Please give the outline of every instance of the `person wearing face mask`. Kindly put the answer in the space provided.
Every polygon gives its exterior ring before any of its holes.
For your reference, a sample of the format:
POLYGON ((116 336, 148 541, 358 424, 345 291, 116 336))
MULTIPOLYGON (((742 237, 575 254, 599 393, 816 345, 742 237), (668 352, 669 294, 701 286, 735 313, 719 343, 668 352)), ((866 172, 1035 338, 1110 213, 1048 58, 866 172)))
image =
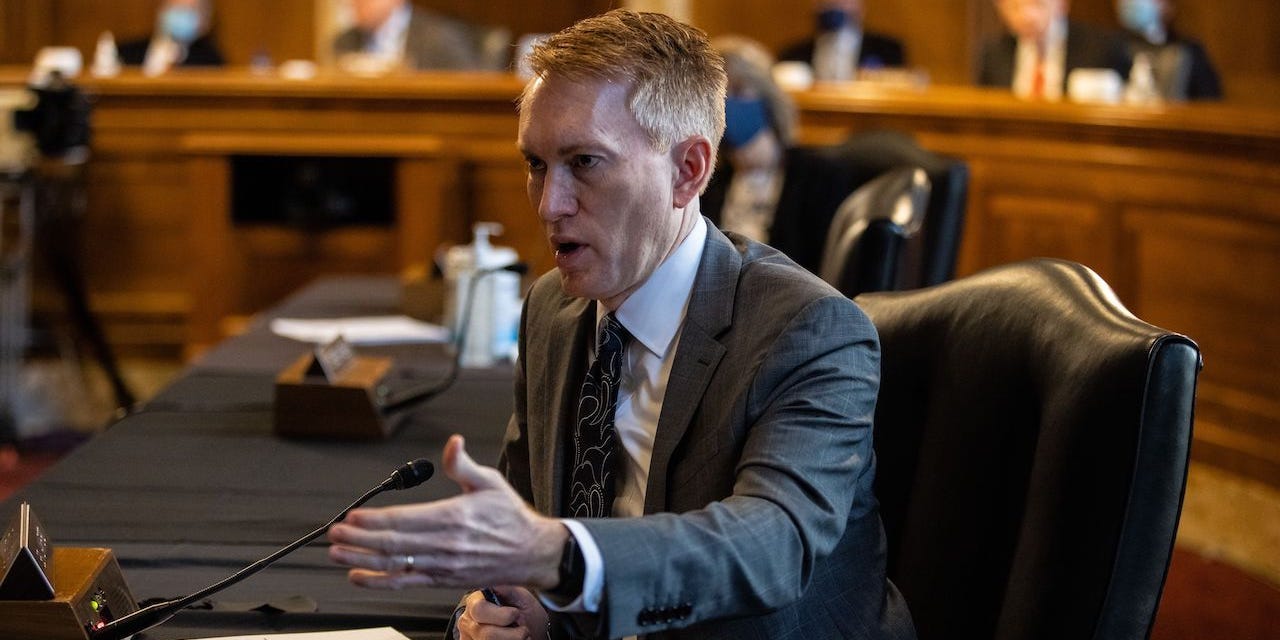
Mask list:
POLYGON ((1223 97, 1219 76, 1203 46, 1196 40, 1187 38, 1174 31, 1171 24, 1174 11, 1173 0, 1115 0, 1117 17, 1126 32, 1131 53, 1136 65, 1148 65, 1152 73, 1156 89, 1162 99, 1174 101, 1195 100, 1217 100, 1223 97))
POLYGON ((855 79, 858 68, 893 68, 906 66, 905 50, 901 42, 891 37, 866 31, 862 27, 864 12, 862 0, 814 0, 816 31, 813 36, 784 47, 778 60, 806 62, 812 66, 815 79, 821 81, 846 81, 855 79))
POLYGON ((702 212, 719 227, 773 246, 810 271, 818 270, 827 231, 833 214, 851 189, 845 171, 829 149, 794 146, 798 115, 790 97, 775 84, 771 76, 772 58, 762 45, 745 37, 729 35, 712 39, 713 46, 724 58, 728 83, 725 107, 726 126, 719 153, 719 162, 702 199, 702 212))
POLYGON ((225 64, 225 60, 210 34, 212 11, 212 0, 162 0, 158 6, 155 30, 151 37, 121 43, 118 48, 119 58, 122 64, 143 67, 144 73, 155 76, 177 66, 221 66, 225 64))

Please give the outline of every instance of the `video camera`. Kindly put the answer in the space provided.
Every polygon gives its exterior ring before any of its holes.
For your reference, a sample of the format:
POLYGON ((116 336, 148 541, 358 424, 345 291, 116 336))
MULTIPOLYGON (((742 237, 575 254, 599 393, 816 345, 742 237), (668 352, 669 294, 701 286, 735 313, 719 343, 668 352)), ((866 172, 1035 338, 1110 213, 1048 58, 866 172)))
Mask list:
POLYGON ((40 154, 46 157, 70 160, 87 154, 91 131, 90 122, 91 104, 87 97, 69 80, 79 73, 80 67, 79 51, 58 47, 50 47, 41 51, 36 60, 28 85, 25 89, 10 91, 0 106, 12 109, 12 123, 0 122, 0 128, 18 133, 30 134, 40 154))
POLYGON ((49 81, 45 86, 28 88, 36 95, 36 104, 32 109, 14 111, 14 129, 30 133, 34 136, 37 149, 46 157, 63 157, 78 149, 87 148, 90 140, 90 120, 91 106, 89 101, 79 89, 69 82, 57 71, 50 71, 49 81))

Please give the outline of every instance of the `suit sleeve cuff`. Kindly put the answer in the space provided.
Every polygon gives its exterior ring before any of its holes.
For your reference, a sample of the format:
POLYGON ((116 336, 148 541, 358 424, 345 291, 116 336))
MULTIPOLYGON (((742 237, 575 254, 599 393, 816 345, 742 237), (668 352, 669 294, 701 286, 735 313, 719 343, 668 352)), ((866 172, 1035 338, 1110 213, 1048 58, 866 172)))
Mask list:
POLYGON ((582 593, 568 603, 544 593, 538 593, 539 599, 548 610, 563 613, 598 613, 604 585, 604 573, 603 560, 600 550, 589 531, 580 523, 574 520, 564 519, 559 522, 564 524, 576 541, 583 556, 585 567, 583 587, 582 593))

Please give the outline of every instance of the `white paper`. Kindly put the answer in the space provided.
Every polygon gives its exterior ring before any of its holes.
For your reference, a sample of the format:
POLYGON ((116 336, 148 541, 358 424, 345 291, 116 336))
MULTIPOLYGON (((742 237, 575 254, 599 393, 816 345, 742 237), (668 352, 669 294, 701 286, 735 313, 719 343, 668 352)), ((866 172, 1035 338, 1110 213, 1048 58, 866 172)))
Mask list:
POLYGON ((306 342, 328 343, 340 335, 348 342, 355 345, 379 345, 413 343, 447 342, 449 335, 444 327, 419 321, 403 315, 321 319, 302 319, 278 318, 271 321, 270 329, 278 335, 306 342))
POLYGON ((203 640, 409 640, 406 636, 389 627, 326 632, 279 634, 261 634, 208 638, 203 640))

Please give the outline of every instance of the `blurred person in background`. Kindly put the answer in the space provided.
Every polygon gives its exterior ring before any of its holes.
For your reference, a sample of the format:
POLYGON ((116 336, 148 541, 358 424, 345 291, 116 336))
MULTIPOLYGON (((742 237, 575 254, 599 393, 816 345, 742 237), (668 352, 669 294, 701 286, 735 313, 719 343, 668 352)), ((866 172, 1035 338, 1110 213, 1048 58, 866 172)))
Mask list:
POLYGON ((1011 88, 1018 97, 1052 100, 1063 98, 1069 73, 1077 68, 1102 68, 1115 70, 1122 79, 1127 77, 1132 62, 1122 38, 1107 31, 1068 20, 1069 0, 992 0, 1008 33, 986 44, 982 53, 978 81, 979 85, 1011 88))
POLYGON ((151 37, 122 42, 118 47, 118 56, 122 64, 141 67, 150 75, 156 75, 178 66, 221 66, 226 63, 211 34, 212 20, 212 0, 163 0, 158 4, 154 31, 151 37))
POLYGON ((416 6, 408 0, 350 0, 354 25, 339 34, 333 42, 333 50, 342 65, 343 56, 358 54, 377 57, 393 65, 414 69, 474 70, 504 67, 509 34, 505 29, 489 29, 472 25, 416 6))
POLYGON ((809 63, 814 71, 814 79, 821 81, 842 81, 855 80, 858 68, 904 67, 906 62, 905 49, 900 41, 888 36, 865 31, 863 27, 864 8, 862 0, 814 0, 816 31, 813 36, 784 47, 779 56, 779 60, 809 63))
POLYGON ((1217 100, 1223 97, 1219 76, 1205 49, 1198 41, 1186 37, 1171 28, 1175 10, 1173 0, 1115 0, 1117 16, 1127 35, 1131 54, 1135 65, 1148 65, 1153 75, 1155 86, 1162 98, 1173 101, 1196 100, 1217 100))
POLYGON ((818 270, 828 227, 836 209, 849 193, 846 173, 825 149, 795 146, 798 123, 797 111, 789 96, 771 78, 773 60, 767 50, 757 42, 741 36, 730 35, 713 38, 712 44, 724 58, 728 84, 725 110, 726 127, 719 152, 719 162, 702 199, 702 212, 721 228, 773 246, 810 271, 818 270))

